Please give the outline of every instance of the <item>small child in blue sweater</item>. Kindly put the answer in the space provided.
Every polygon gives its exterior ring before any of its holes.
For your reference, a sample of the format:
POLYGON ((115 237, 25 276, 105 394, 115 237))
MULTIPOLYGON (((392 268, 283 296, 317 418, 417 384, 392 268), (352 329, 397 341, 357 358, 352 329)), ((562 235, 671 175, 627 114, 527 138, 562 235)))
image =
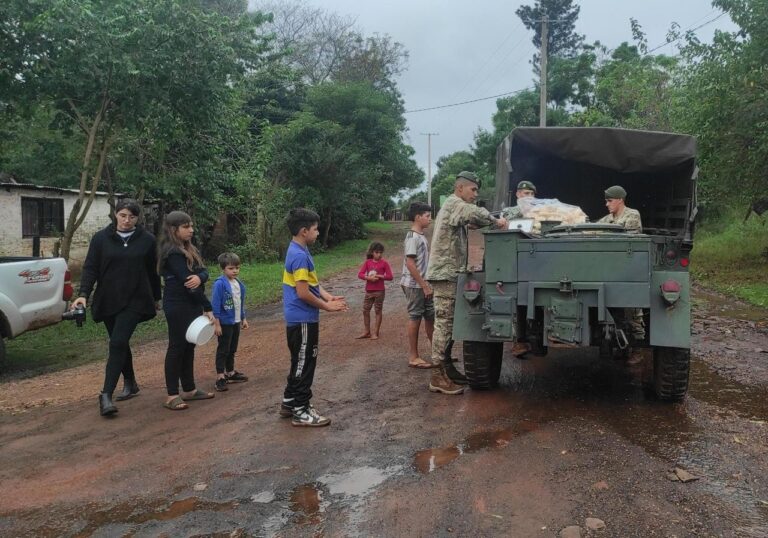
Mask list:
POLYGON ((227 252, 218 256, 218 261, 223 273, 214 283, 211 300, 214 318, 215 333, 218 337, 218 345, 216 355, 216 363, 217 379, 215 383, 215 389, 220 392, 228 390, 227 383, 246 382, 248 377, 234 369, 234 359, 238 346, 240 330, 248 328, 245 310, 245 300, 246 290, 244 285, 237 277, 240 270, 240 259, 235 253, 227 252))

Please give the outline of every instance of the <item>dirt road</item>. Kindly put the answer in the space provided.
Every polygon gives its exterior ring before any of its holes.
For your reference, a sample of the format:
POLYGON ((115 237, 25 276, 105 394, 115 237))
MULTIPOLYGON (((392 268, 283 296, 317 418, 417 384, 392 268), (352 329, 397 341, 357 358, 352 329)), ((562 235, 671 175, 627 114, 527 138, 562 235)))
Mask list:
MULTIPOLYGON (((334 293, 348 296, 351 312, 322 316, 320 356, 313 403, 334 422, 324 429, 294 428, 276 415, 288 364, 280 307, 263 308, 242 337, 238 365, 251 379, 179 413, 163 409, 163 341, 136 349, 141 396, 121 404, 115 420, 98 417, 96 396, 102 380, 102 362, 37 378, 0 383, 0 536, 557 536, 568 526, 581 526, 581 536, 768 536, 768 332, 765 313, 700 290, 696 293, 691 391, 685 403, 670 406, 653 400, 644 388, 650 365, 599 361, 597 352, 553 350, 548 357, 522 361, 505 354, 501 389, 452 397, 430 394, 426 389, 429 372, 406 368, 404 298, 395 284, 388 289, 382 338, 379 342, 353 340, 360 329, 361 286, 351 273, 327 282, 334 293), (587 530, 587 517, 604 521, 603 530, 587 530), (688 472, 699 480, 680 482, 674 470, 688 472)), ((213 343, 197 349, 197 380, 201 387, 213 388, 213 343)), ((389 258, 398 274, 400 257, 389 258)))

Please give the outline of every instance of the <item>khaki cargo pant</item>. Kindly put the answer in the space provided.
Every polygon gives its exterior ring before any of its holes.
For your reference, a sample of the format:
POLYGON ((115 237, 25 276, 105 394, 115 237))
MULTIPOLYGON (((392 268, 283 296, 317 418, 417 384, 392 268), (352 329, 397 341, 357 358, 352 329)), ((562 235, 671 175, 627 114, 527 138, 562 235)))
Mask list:
POLYGON ((429 281, 434 293, 433 297, 435 313, 434 330, 432 344, 431 363, 438 364, 444 359, 444 353, 447 343, 452 339, 453 320, 455 305, 456 282, 446 281, 429 281))

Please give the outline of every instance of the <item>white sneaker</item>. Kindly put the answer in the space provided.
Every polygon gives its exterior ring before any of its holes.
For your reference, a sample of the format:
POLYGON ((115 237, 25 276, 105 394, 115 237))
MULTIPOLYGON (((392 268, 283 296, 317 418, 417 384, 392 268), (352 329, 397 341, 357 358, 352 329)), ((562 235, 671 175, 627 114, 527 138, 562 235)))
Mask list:
POLYGON ((305 407, 293 410, 292 423, 293 426, 313 427, 320 427, 330 425, 331 420, 322 416, 310 405, 305 407))

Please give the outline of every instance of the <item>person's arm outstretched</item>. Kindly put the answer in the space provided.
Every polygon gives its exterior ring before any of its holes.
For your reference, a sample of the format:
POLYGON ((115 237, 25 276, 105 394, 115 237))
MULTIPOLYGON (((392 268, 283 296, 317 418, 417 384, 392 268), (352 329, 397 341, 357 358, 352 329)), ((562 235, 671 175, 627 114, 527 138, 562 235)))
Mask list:
POLYGON ((309 288, 309 282, 297 279, 296 284, 296 292, 299 299, 310 305, 322 310, 331 312, 347 310, 347 305, 343 298, 331 295, 319 286, 320 297, 315 296, 309 288))

